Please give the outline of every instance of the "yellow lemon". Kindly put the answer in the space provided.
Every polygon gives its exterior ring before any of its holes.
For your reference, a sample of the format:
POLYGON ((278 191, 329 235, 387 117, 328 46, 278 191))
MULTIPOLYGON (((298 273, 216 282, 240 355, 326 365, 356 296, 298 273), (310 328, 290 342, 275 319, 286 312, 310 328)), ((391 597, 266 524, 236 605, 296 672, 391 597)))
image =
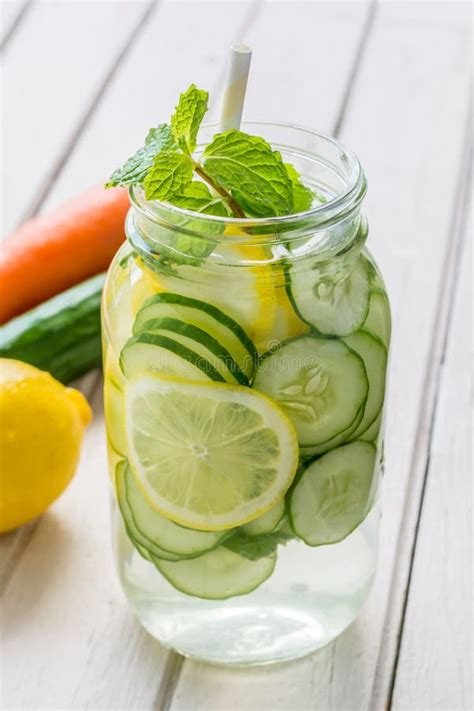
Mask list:
POLYGON ((74 474, 79 456, 83 433, 92 416, 91 410, 85 398, 80 392, 64 386, 48 374, 30 365, 14 360, 0 358, 0 532, 11 530, 37 517, 61 494, 74 474))
POLYGON ((119 262, 114 265, 107 281, 104 293, 104 309, 106 326, 114 349, 119 352, 132 333, 133 322, 138 311, 148 298, 163 289, 159 280, 149 269, 145 267, 140 259, 136 257, 130 257, 124 267, 121 267, 119 262))
MULTIPOLYGON (((267 343, 271 335, 277 312, 277 304, 272 267, 269 262, 268 254, 264 247, 223 241, 216 247, 214 258, 208 260, 197 269, 192 265, 185 264, 177 266, 174 273, 155 275, 153 279, 154 292, 167 291, 199 299, 217 307, 236 321, 246 332, 261 354, 267 349, 267 343)), ((227 227, 224 235, 233 236, 242 234, 238 229, 227 227)))
POLYGON ((277 313, 269 340, 273 348, 279 342, 301 335, 310 331, 309 325, 302 321, 297 314, 289 298, 284 284, 285 278, 281 271, 281 267, 276 267, 275 285, 275 289, 277 305, 277 313))

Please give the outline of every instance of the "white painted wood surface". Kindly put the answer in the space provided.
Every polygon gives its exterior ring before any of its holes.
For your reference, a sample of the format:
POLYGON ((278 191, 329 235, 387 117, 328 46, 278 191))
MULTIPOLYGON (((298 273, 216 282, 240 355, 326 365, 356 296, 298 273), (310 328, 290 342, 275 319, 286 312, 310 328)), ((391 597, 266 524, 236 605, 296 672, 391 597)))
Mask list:
POLYGON ((22 14, 25 12, 28 4, 28 0, 3 0, 0 4, 0 41, 2 48, 6 45, 10 38, 13 34, 16 26, 20 23, 22 14))
POLYGON ((468 599, 467 514, 463 504, 468 497, 465 452, 469 431, 457 426, 452 414, 464 421, 472 406, 461 383, 470 344, 460 325, 467 298, 465 271, 459 292, 456 274, 463 234, 454 221, 464 210, 460 189, 468 146, 466 133, 469 98, 469 3, 255 2, 160 2, 150 14, 145 2, 46 2, 31 6, 9 41, 5 56, 11 118, 19 111, 21 119, 4 121, 3 143, 18 147, 23 160, 32 151, 38 167, 26 188, 13 149, 4 154, 2 170, 11 182, 6 223, 13 226, 39 199, 43 210, 102 177, 138 144, 148 126, 167 117, 181 89, 193 80, 220 96, 227 45, 236 37, 247 41, 255 47, 246 111, 247 117, 289 120, 335 132, 359 153, 369 178, 367 209, 371 225, 370 243, 386 276, 394 310, 394 326, 381 556, 374 592, 357 622, 331 646, 299 662, 265 669, 226 670, 186 661, 160 647, 134 621, 116 581, 111 561, 100 380, 93 373, 82 383, 94 406, 95 419, 87 434, 79 470, 68 491, 37 524, 0 539, 0 590, 2 598, 2 706, 6 708, 239 710, 364 709, 462 710, 472 707, 469 677, 468 599), (39 141, 28 141, 23 121, 38 103, 39 141), (62 28, 62 37, 47 33, 51 46, 44 57, 38 49, 45 27, 62 28), (88 25, 92 60, 65 49, 83 44, 88 25), (449 294, 457 293, 455 319, 450 329, 449 294), (445 462, 459 462, 459 476, 455 484, 445 462), (437 626, 425 609, 441 607, 437 626), (456 546, 456 556, 435 554, 448 546, 456 546), (29 74, 25 69, 39 53, 38 68, 29 74), (432 438, 430 424, 435 410, 437 424, 432 438), (448 336, 447 358, 442 365, 446 332, 448 336), (428 453, 432 456, 424 489, 428 453), (430 644, 430 630, 439 644, 430 644))
POLYGON ((472 556, 473 552, 472 509, 472 443, 474 439, 472 412, 472 261, 473 255, 471 235, 473 227, 472 219, 464 226, 467 243, 463 252, 453 316, 448 335, 446 354, 443 365, 429 456, 429 463, 417 544, 415 553, 404 628, 395 684, 393 708, 399 711, 420 708, 435 710, 472 708, 472 556))
POLYGON ((465 133, 468 105, 468 36, 465 30, 468 6, 430 5, 430 23, 419 4, 389 3, 378 8, 344 120, 341 137, 359 153, 367 171, 369 183, 367 209, 372 227, 369 242, 386 276, 394 313, 391 382, 386 441, 387 465, 383 491, 384 508, 379 569, 373 592, 356 624, 336 642, 304 662, 286 667, 276 675, 274 670, 246 673, 223 672, 192 662, 184 662, 171 707, 186 710, 192 697, 195 709, 225 709, 228 697, 240 693, 242 708, 290 709, 297 702, 297 708, 348 709, 382 708, 390 694, 391 677, 398 631, 428 442, 425 422, 432 412, 432 394, 425 386, 425 374, 438 369, 440 355, 431 340, 438 325, 437 299, 448 287, 445 279, 449 260, 451 217, 456 202, 458 170, 465 145, 465 133), (451 107, 432 123, 425 122, 437 106, 446 103, 451 107), (449 134, 451 150, 441 153, 434 149, 449 134), (439 175, 452 175, 449 183, 440 184, 439 175), (415 354, 418 367, 412 367, 415 354))
MULTIPOLYGON (((47 0, 32 5, 5 51, 1 83, 2 103, 2 162, 3 208, 2 231, 6 233, 12 230, 20 219, 34 210, 43 190, 60 167, 63 155, 67 154, 69 143, 80 129, 89 108, 147 6, 144 0, 100 2, 62 2, 47 0)), ((88 186, 93 181, 90 175, 84 185, 88 186)))

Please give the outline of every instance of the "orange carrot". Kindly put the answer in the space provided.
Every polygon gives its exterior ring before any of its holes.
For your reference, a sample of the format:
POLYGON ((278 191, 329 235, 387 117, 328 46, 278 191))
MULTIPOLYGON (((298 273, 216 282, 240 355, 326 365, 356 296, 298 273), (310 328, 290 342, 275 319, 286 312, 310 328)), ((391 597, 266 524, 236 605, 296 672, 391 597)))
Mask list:
POLYGON ((3 323, 76 284, 106 269, 124 238, 124 220, 129 206, 127 190, 123 188, 105 189, 101 186, 95 186, 63 204, 54 211, 29 220, 6 239, 1 246, 0 259, 0 323, 3 323))

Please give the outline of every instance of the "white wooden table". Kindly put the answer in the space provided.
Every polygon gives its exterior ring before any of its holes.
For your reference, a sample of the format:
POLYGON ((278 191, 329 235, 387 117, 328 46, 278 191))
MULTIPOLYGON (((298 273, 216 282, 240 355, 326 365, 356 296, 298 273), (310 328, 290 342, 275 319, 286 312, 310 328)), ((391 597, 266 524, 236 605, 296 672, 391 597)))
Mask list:
POLYGON ((255 48, 245 116, 297 122, 337 135, 360 155, 370 181, 366 209, 371 227, 369 243, 386 276, 394 314, 380 565, 374 589, 357 622, 332 645, 298 662, 260 669, 227 670, 196 663, 165 650, 138 626, 120 591, 111 562, 100 373, 92 373, 80 382, 96 413, 86 437, 79 471, 66 493, 40 520, 0 539, 2 611, 1 667, 2 707, 7 709, 169 709, 173 711, 267 711, 396 709, 457 711, 472 708, 471 669, 472 589, 470 356, 471 260, 469 205, 469 94, 470 6, 468 2, 361 2, 156 1, 2 0, 3 229, 7 232, 26 217, 41 212, 106 175, 139 144, 149 126, 167 119, 180 91, 193 81, 211 91, 214 116, 221 96, 226 51, 233 38, 247 41, 255 48))

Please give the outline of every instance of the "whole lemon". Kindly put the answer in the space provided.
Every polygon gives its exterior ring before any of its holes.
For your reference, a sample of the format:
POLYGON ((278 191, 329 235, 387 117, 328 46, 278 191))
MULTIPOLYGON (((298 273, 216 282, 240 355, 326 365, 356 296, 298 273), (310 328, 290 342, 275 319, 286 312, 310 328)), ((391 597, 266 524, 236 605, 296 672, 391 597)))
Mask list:
POLYGON ((9 531, 37 517, 62 493, 74 474, 78 460, 84 431, 92 416, 90 407, 82 394, 59 383, 51 375, 23 362, 0 358, 0 532, 9 531))

